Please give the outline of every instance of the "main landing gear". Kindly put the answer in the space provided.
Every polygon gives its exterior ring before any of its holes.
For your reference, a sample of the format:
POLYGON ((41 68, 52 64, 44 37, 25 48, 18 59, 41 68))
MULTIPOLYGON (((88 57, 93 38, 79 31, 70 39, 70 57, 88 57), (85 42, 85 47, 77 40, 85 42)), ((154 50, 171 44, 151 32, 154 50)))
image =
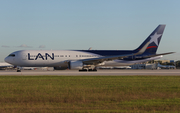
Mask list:
POLYGON ((90 69, 87 71, 97 71, 97 69, 90 69))
POLYGON ((96 72, 98 70, 94 68, 95 69, 83 69, 78 71, 81 72, 88 72, 86 71, 92 72, 96 72))

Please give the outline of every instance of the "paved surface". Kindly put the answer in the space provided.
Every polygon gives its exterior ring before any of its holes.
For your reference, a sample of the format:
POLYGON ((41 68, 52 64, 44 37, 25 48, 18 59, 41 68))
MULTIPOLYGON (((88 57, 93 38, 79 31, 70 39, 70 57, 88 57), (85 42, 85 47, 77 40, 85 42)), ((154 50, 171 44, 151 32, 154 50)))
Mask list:
POLYGON ((180 76, 180 70, 178 69, 174 69, 176 70, 99 70, 96 72, 80 72, 77 70, 63 70, 47 71, 31 70, 22 70, 22 72, 11 71, 1 70, 0 72, 0 76, 6 75, 7 76, 13 75, 17 76, 21 76, 21 75, 25 76, 29 76, 48 75, 65 76, 122 76, 127 75, 125 76, 131 75, 129 76, 136 75, 152 75, 169 76, 180 76))

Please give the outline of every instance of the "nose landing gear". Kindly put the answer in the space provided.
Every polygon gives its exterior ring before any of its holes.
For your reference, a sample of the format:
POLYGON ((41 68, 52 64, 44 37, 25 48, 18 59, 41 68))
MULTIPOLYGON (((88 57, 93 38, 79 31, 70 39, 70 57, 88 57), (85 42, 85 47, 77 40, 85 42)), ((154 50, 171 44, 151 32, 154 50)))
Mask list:
POLYGON ((19 68, 17 68, 17 72, 21 72, 21 69, 19 68))

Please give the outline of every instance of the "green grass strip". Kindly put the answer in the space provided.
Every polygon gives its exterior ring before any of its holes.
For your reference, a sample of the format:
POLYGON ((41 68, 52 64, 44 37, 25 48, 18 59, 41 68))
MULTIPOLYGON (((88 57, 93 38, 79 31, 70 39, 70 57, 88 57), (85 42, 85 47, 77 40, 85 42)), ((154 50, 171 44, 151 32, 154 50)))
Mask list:
POLYGON ((104 112, 110 113, 111 112, 176 112, 180 111, 180 77, 176 76, 0 76, 0 111, 5 112, 56 112, 95 112, 99 113, 104 112))

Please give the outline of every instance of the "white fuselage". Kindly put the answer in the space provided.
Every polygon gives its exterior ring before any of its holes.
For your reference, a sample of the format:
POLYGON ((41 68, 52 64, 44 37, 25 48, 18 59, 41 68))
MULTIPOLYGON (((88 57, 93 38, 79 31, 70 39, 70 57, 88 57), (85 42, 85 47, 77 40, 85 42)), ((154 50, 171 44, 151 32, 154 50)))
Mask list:
MULTIPOLYGON (((99 55, 91 53, 78 51, 58 50, 60 51, 56 50, 57 51, 51 50, 46 51, 44 50, 21 50, 23 51, 18 51, 11 53, 7 58, 6 56, 5 61, 9 63, 17 66, 28 67, 57 67, 62 66, 60 67, 67 66, 67 62, 69 61, 73 61, 95 58, 104 57, 99 55)), ((135 63, 146 62, 152 60, 158 59, 162 57, 163 56, 156 56, 158 57, 153 57, 140 60, 134 60, 130 61, 122 60, 104 61, 104 62, 97 65, 95 66, 126 66, 131 65, 135 63)))

